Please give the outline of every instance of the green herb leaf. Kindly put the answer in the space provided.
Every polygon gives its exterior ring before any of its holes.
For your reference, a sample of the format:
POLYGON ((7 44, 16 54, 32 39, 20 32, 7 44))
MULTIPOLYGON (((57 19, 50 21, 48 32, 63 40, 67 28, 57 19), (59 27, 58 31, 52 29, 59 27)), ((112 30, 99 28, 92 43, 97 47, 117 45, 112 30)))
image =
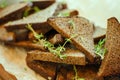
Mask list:
POLYGON ((41 10, 36 6, 34 7, 33 8, 33 9, 35 12, 39 12, 41 10))
POLYGON ((6 0, 2 0, 0 3, 0 8, 5 8, 8 4, 6 0))
POLYGON ((95 52, 99 57, 100 55, 101 59, 103 59, 105 54, 107 51, 107 49, 105 48, 103 48, 104 42, 105 44, 105 39, 102 40, 101 39, 95 47, 95 52))
POLYGON ((46 48, 52 53, 56 55, 61 59, 63 59, 67 56, 64 54, 61 53, 65 51, 65 48, 62 46, 58 46, 56 49, 53 44, 52 44, 48 41, 44 41, 44 44, 45 48, 46 48))
POLYGON ((29 14, 29 10, 30 12, 31 8, 29 8, 25 10, 23 14, 23 17, 27 17, 29 14))
POLYGON ((27 71, 27 68, 25 66, 24 70, 27 71))
POLYGON ((65 51, 65 47, 64 47, 60 45, 56 48, 56 51, 64 52, 65 51))
POLYGON ((83 78, 79 78, 76 80, 86 80, 83 78))
POLYGON ((39 42, 41 38, 42 39, 44 37, 42 33, 40 34, 36 33, 30 24, 29 24, 25 27, 27 28, 31 31, 33 32, 35 38, 36 38, 39 42))
POLYGON ((73 20, 72 20, 68 21, 68 22, 74 31, 75 29, 75 24, 73 20))
POLYGON ((34 30, 30 24, 29 24, 25 27, 27 28, 31 31, 33 32, 34 36, 40 44, 43 44, 46 49, 47 49, 52 53, 56 55, 61 59, 63 59, 67 57, 67 55, 61 53, 65 51, 65 47, 63 47, 67 44, 66 43, 70 41, 68 38, 62 46, 60 44, 56 49, 53 44, 52 44, 48 41, 46 39, 42 39, 45 37, 41 34, 37 34, 34 30))
POLYGON ((61 54, 63 55, 59 55, 60 59, 64 59, 68 56, 65 54, 61 54))
POLYGON ((54 49, 54 45, 52 44, 48 41, 44 41, 44 45, 46 49, 47 48, 54 49))
POLYGON ((71 42, 71 39, 69 38, 64 39, 68 42, 71 42))
POLYGON ((79 77, 78 76, 77 70, 75 65, 73 65, 73 69, 75 73, 75 78, 74 76, 75 80, 79 77))
MULTIPOLYGON (((63 59, 67 57, 67 55, 62 53, 67 49, 65 49, 65 45, 69 42, 71 42, 71 38, 78 36, 76 34, 72 35, 68 40, 66 37, 64 44, 61 46, 60 44, 59 46, 55 48, 53 44, 52 44, 48 41, 46 39, 42 39, 45 37, 43 36, 45 35, 36 33, 30 24, 29 24, 25 27, 28 28, 34 35, 34 36, 40 44, 44 44, 42 45, 52 53, 56 55, 61 59, 63 59)), ((35 42, 36 42, 36 41, 35 40, 35 42)))
POLYGON ((31 10, 35 10, 33 11, 38 12, 41 10, 36 6, 32 8, 30 7, 24 11, 23 16, 23 17, 27 17, 30 13, 31 10))
POLYGON ((66 12, 62 12, 57 15, 59 17, 66 17, 70 16, 70 13, 66 12))

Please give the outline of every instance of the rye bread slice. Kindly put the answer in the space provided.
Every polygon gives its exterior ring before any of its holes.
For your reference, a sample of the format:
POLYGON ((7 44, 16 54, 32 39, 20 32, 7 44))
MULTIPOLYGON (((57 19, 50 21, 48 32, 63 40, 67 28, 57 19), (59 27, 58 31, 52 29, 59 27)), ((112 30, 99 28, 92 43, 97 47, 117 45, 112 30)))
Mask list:
POLYGON ((16 30, 12 32, 5 31, 7 30, 3 27, 0 27, 0 33, 1 31, 0 36, 0 41, 5 42, 15 42, 27 40, 28 32, 28 30, 27 29, 17 30, 16 30))
POLYGON ((30 32, 26 29, 22 29, 18 30, 14 30, 13 32, 15 35, 15 40, 16 42, 21 41, 29 40, 28 39, 28 32, 30 32))
MULTIPOLYGON (((78 76, 77 77, 81 79, 80 80, 104 80, 104 78, 102 77, 97 77, 97 75, 98 67, 94 65, 95 66, 91 65, 88 65, 84 66, 76 66, 78 76)), ((57 79, 55 80, 79 80, 79 79, 74 79, 75 77, 75 72, 73 66, 74 65, 69 65, 71 66, 61 67, 57 75, 57 79)))
POLYGON ((26 57, 26 62, 29 68, 31 68, 33 70, 41 76, 45 78, 47 80, 55 80, 56 73, 57 67, 58 65, 55 63, 46 62, 40 61, 36 61, 32 60, 32 61, 28 58, 30 57, 26 57))
POLYGON ((17 78, 12 74, 6 71, 4 67, 3 68, 2 64, 0 64, 0 80, 17 80, 17 78))
POLYGON ((55 0, 32 0, 31 2, 34 4, 31 6, 37 6, 40 10, 43 9, 47 8, 48 7, 54 3, 55 3, 55 0))
POLYGON ((26 9, 28 7, 28 3, 18 3, 11 5, 5 8, 0 11, 0 24, 6 23, 6 22, 15 20, 19 19, 23 17, 23 13, 26 9))
POLYGON ((17 42, 5 42, 6 45, 17 46, 18 47, 22 47, 28 49, 32 49, 32 50, 36 49, 44 51, 46 51, 45 47, 44 46, 39 44, 40 43, 34 43, 30 41, 21 41, 17 42))
POLYGON ((37 50, 29 51, 27 56, 32 59, 35 60, 45 61, 52 62, 60 63, 71 64, 81 65, 85 65, 86 63, 85 55, 78 50, 72 49, 68 49, 64 52, 62 53, 67 55, 68 56, 64 59, 60 59, 59 57, 52 53, 48 52, 41 51, 37 50))
POLYGON ((106 34, 106 28, 98 27, 94 27, 94 32, 93 37, 95 42, 97 42, 101 39, 104 39, 106 34))
POLYGON ((72 42, 74 45, 75 46, 84 53, 85 53, 86 57, 92 62, 93 62, 96 55, 94 53, 94 49, 93 34, 93 25, 86 19, 82 17, 53 17, 55 18, 50 18, 49 17, 48 22, 51 26, 52 27, 57 31, 63 36, 67 38, 71 38, 72 42))
POLYGON ((76 10, 72 9, 63 9, 63 10, 56 12, 55 16, 62 17, 66 17, 70 16, 73 17, 71 16, 76 16, 80 13, 76 10))
POLYGON ((15 29, 23 29, 27 27, 24 27, 28 24, 32 24, 32 27, 35 29, 46 29, 51 30, 51 28, 47 22, 47 19, 52 16, 53 16, 54 13, 57 7, 57 3, 55 3, 53 4, 47 8, 38 12, 31 15, 25 18, 18 20, 6 23, 4 26, 8 31, 13 31, 15 29))
POLYGON ((55 34, 49 39, 48 40, 49 42, 55 45, 58 44, 65 42, 64 41, 64 40, 61 34, 55 34))
MULTIPOLYGON (((54 3, 56 1, 54 0, 34 0, 30 1, 31 2, 27 1, 29 4, 29 6, 25 11, 23 14, 23 17, 26 17, 32 14, 35 14, 33 13, 40 11, 38 10, 42 10, 48 7, 54 3)), ((22 1, 22 2, 26 2, 26 1, 22 1)))
POLYGON ((119 38, 120 34, 120 24, 116 18, 114 17, 110 18, 109 18, 107 22, 107 28, 106 39, 105 48, 107 49, 107 53, 106 53, 101 65, 98 73, 98 76, 106 76, 111 75, 120 74, 120 61, 119 63, 120 57, 120 36, 119 38))
POLYGON ((115 75, 109 76, 104 77, 104 80, 120 80, 120 73, 119 75, 115 75))

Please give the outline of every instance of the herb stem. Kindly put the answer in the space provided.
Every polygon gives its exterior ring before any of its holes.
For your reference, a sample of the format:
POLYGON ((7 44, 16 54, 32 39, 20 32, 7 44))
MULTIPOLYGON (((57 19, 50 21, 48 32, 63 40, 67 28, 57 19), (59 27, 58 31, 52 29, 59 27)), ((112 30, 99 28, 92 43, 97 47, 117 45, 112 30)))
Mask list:
POLYGON ((0 7, 1 8, 5 8, 8 4, 6 0, 1 0, 0 7))
POLYGON ((84 78, 80 78, 78 75, 78 73, 77 69, 75 65, 73 65, 73 69, 75 73, 75 77, 72 79, 77 80, 86 80, 84 78))
POLYGON ((104 42, 105 44, 105 39, 102 40, 101 39, 95 47, 95 52, 99 57, 100 55, 101 59, 103 59, 105 54, 107 51, 107 49, 105 48, 103 48, 104 42))
POLYGON ((75 65, 73 65, 73 67, 75 74, 75 80, 77 80, 78 76, 77 70, 75 65))
POLYGON ((26 27, 32 32, 33 32, 34 36, 37 40, 39 42, 41 43, 39 44, 43 44, 45 48, 46 48, 52 53, 56 55, 61 59, 64 59, 66 56, 66 54, 62 54, 62 52, 66 51, 65 50, 64 46, 67 44, 68 40, 66 41, 65 42, 62 47, 60 44, 56 49, 53 44, 52 44, 48 41, 45 40, 47 39, 42 39, 44 36, 41 34, 36 33, 30 24, 29 23, 26 27))
POLYGON ((45 49, 46 48, 52 53, 56 55, 61 59, 63 59, 67 57, 67 56, 68 55, 64 54, 61 53, 65 51, 65 45, 69 42, 70 42, 72 38, 78 36, 76 34, 72 35, 71 36, 70 38, 66 39, 63 45, 61 46, 60 44, 59 46, 55 48, 53 44, 52 44, 48 41, 45 40, 47 39, 42 39, 45 37, 41 34, 39 34, 35 32, 35 31, 29 23, 26 27, 32 32, 33 32, 33 34, 36 39, 39 43, 44 45, 45 49))

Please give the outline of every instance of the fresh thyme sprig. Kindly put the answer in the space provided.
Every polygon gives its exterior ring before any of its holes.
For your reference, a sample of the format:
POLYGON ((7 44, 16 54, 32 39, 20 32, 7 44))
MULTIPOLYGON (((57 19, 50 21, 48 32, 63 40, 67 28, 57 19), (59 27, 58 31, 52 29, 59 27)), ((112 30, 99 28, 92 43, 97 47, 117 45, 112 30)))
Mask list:
POLYGON ((8 4, 6 0, 2 0, 0 4, 0 8, 5 8, 8 4))
POLYGON ((105 54, 107 51, 107 49, 105 48, 103 48, 104 42, 105 44, 105 39, 102 40, 101 39, 95 47, 95 52, 99 57, 100 55, 101 59, 103 59, 105 54))
POLYGON ((33 9, 35 12, 39 12, 41 10, 36 6, 34 6, 33 9))
POLYGON ((29 23, 26 27, 31 31, 32 31, 33 34, 35 38, 36 38, 39 42, 41 38, 42 39, 44 37, 42 33, 40 34, 36 33, 33 28, 32 28, 30 24, 29 23))
POLYGON ((27 17, 30 13, 31 10, 35 10, 33 11, 38 12, 41 10, 36 6, 35 5, 32 9, 31 7, 25 10, 23 14, 23 17, 27 17))
POLYGON ((29 8, 25 10, 23 14, 23 17, 27 17, 29 14, 29 10, 30 12, 31 8, 29 8))
POLYGON ((73 20, 72 20, 68 21, 68 22, 74 31, 75 29, 75 24, 73 20))
MULTIPOLYGON (((26 27, 32 32, 33 32, 34 37, 35 37, 40 44, 44 44, 42 45, 46 48, 52 53, 56 55, 61 59, 63 59, 67 57, 67 55, 62 53, 63 52, 66 50, 65 47, 66 44, 71 41, 70 39, 72 38, 68 39, 66 39, 64 44, 61 46, 60 44, 57 48, 55 47, 54 46, 54 45, 50 43, 50 42, 45 39, 42 38, 44 38, 43 34, 40 34, 36 33, 30 24, 29 23, 26 27)), ((74 37, 74 36, 73 35, 73 37, 74 37)))
POLYGON ((70 16, 70 13, 66 12, 62 12, 57 15, 59 17, 66 17, 70 16))
POLYGON ((86 80, 84 78, 80 78, 78 75, 78 73, 75 65, 73 65, 73 69, 75 73, 75 78, 74 76, 73 80, 86 80))

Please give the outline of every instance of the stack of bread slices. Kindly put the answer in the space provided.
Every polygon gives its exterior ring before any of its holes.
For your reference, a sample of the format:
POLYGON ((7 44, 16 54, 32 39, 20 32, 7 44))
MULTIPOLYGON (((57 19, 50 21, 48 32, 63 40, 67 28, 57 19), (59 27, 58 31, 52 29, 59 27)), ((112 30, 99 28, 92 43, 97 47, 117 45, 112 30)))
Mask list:
POLYGON ((73 9, 68 9, 67 4, 63 3, 59 3, 54 0, 34 0, 30 2, 22 2, 15 4, 13 4, 1 10, 0 11, 0 26, 1 24, 0 31, 1 31, 0 36, 0 41, 5 43, 6 46, 9 45, 13 46, 22 47, 26 49, 28 51, 26 59, 26 63, 30 68, 43 77, 48 80, 112 80, 119 80, 120 68, 120 61, 119 63, 120 55, 120 44, 119 46, 120 40, 119 38, 120 34, 120 24, 116 18, 114 17, 108 19, 107 28, 108 29, 99 27, 96 26, 87 19, 81 16, 80 16, 78 11, 73 9), (104 50, 105 48, 104 56, 100 51, 104 50), (105 42, 103 43, 99 41, 105 40, 105 42), (96 48, 95 45, 100 45, 100 46, 96 48))

